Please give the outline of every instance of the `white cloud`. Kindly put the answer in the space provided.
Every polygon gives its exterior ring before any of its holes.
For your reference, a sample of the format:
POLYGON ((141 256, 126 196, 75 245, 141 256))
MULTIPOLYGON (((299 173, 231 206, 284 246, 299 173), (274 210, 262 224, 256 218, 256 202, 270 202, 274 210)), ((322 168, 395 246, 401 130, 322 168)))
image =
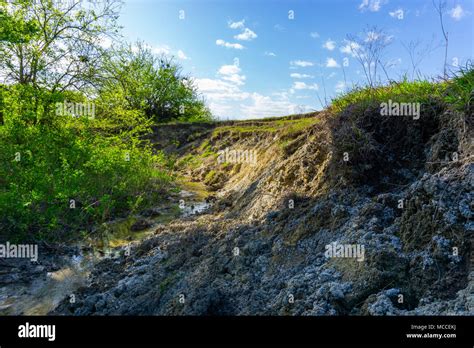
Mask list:
POLYGON ((235 29, 240 29, 244 27, 245 22, 244 18, 243 20, 236 22, 229 21, 228 26, 230 27, 228 28, 235 29))
POLYGON ((338 68, 339 66, 339 65, 335 59, 331 58, 327 58, 326 65, 326 67, 331 68, 338 68))
POLYGON ((299 79, 308 78, 314 78, 314 76, 306 74, 294 73, 292 73, 291 72, 290 77, 299 79))
POLYGON ((246 41, 250 41, 256 38, 257 38, 257 34, 248 28, 245 28, 242 33, 239 34, 234 36, 235 39, 240 40, 246 41))
POLYGON ((276 57, 276 54, 272 52, 267 51, 264 53, 265 55, 266 56, 276 57))
POLYGON ((313 63, 308 61, 296 60, 297 61, 292 61, 291 60, 290 65, 294 66, 303 67, 311 66, 315 65, 313 63))
POLYGON ((368 33, 367 31, 367 35, 365 39, 365 42, 370 42, 377 41, 379 37, 379 35, 378 33, 373 31, 369 31, 368 33))
POLYGON ((213 115, 217 116, 223 119, 227 117, 231 116, 234 109, 233 105, 227 103, 215 102, 209 100, 208 99, 207 104, 213 115))
POLYGON ((238 43, 230 43, 225 41, 221 39, 217 39, 219 40, 216 40, 216 45, 221 46, 228 48, 238 49, 240 50, 244 48, 245 47, 238 43))
MULTIPOLYGON (((228 117, 235 119, 241 119, 260 118, 276 116, 282 116, 290 114, 302 108, 289 101, 288 93, 275 93, 271 96, 266 96, 255 92, 253 93, 242 92, 237 85, 221 80, 204 78, 195 80, 199 89, 205 96, 209 107, 214 115, 222 119, 228 117)), ((307 106, 303 106, 305 110, 307 106)))
POLYGON ((366 42, 372 42, 379 41, 387 44, 391 42, 394 36, 382 34, 374 31, 368 31, 367 34, 366 38, 363 40, 366 42))
POLYGON ((152 53, 159 55, 165 54, 163 55, 169 55, 171 52, 171 48, 167 45, 161 45, 163 46, 153 47, 151 49, 152 53))
POLYGON ((336 93, 339 93, 344 92, 344 91, 346 88, 347 87, 344 81, 338 81, 336 85, 335 84, 335 89, 336 93))
POLYGON ((300 81, 295 81, 293 84, 292 88, 296 90, 318 90, 319 88, 319 86, 315 83, 310 85, 300 81))
POLYGON ((239 91, 239 88, 233 84, 217 79, 201 78, 203 79, 195 79, 196 86, 198 87, 199 92, 203 94, 209 101, 214 102, 221 102, 228 98, 236 96, 239 91))
POLYGON ((345 45, 340 48, 340 52, 353 56, 351 57, 355 57, 362 54, 362 49, 360 45, 356 42, 347 40, 345 40, 345 45))
POLYGON ((237 74, 232 74, 234 75, 224 76, 223 75, 222 79, 236 84, 237 85, 243 85, 245 84, 246 76, 237 74))
POLYGON ((469 12, 464 10, 461 5, 460 6, 459 4, 454 7, 448 12, 453 19, 457 21, 461 20, 464 17, 468 14, 469 14, 469 12))
POLYGON ((319 38, 320 36, 318 32, 311 32, 310 35, 312 38, 319 38))
POLYGON ((201 78, 203 79, 195 79, 195 82, 198 87, 199 91, 205 95, 210 101, 214 102, 237 101, 245 100, 249 94, 241 91, 239 87, 235 84, 230 82, 217 79, 201 78))
POLYGON ((178 58, 182 60, 187 60, 191 58, 188 58, 182 50, 178 50, 177 53, 178 58))
POLYGON ((218 71, 219 74, 225 75, 229 75, 239 73, 241 70, 238 66, 234 65, 222 65, 218 71))
POLYGON ((380 0, 362 0, 361 4, 359 6, 359 10, 363 11, 368 10, 372 12, 377 12, 380 10, 382 3, 382 1, 380 0))
POLYGON ((222 117, 229 116, 235 117, 239 115, 236 111, 235 103, 248 99, 250 94, 241 90, 240 86, 244 85, 246 77, 240 74, 241 70, 239 66, 235 65, 223 65, 218 69, 217 76, 220 78, 214 79, 206 78, 196 79, 195 81, 199 91, 205 98, 209 107, 214 115, 222 117))
POLYGON ((283 91, 279 92, 274 92, 270 95, 275 96, 281 99, 281 98, 288 99, 288 92, 286 91, 283 91))
POLYGON ((282 95, 278 97, 274 98, 267 96, 262 95, 258 93, 252 93, 249 97, 249 104, 240 104, 240 111, 241 115, 244 115, 244 118, 260 118, 276 116, 282 116, 290 114, 303 107, 306 109, 306 106, 299 107, 299 106, 289 101, 287 95, 282 95))
POLYGON ((238 87, 232 84, 216 79, 203 78, 201 79, 194 79, 200 91, 204 93, 228 93, 238 91, 238 87))
MULTIPOLYGON (((277 116, 282 116, 294 113, 303 112, 312 108, 306 105, 298 105, 290 101, 288 92, 282 92, 274 93, 270 96, 266 96, 255 92, 251 93, 242 91, 239 86, 233 83, 219 79, 202 78, 195 80, 197 86, 206 99, 208 105, 214 115, 222 119, 227 118, 240 119, 259 118, 277 116)), ((224 66, 219 69, 220 72, 229 73, 233 73, 237 71, 236 67, 224 66)), ((309 89, 314 89, 315 85, 311 85, 309 89)))
POLYGON ((402 20, 404 17, 404 10, 401 8, 398 9, 392 12, 389 12, 389 14, 392 18, 396 18, 400 20, 402 20))
MULTIPOLYGON (((236 119, 263 118, 263 117, 282 116, 294 113, 304 112, 314 108, 307 105, 299 105, 290 100, 290 96, 294 99, 294 89, 301 91, 305 90, 309 91, 318 89, 318 84, 308 84, 301 82, 295 82, 293 89, 268 95, 263 95, 256 92, 247 92, 242 90, 246 77, 241 74, 241 67, 234 64, 232 65, 223 65, 218 68, 216 78, 202 78, 194 80, 199 91, 203 96, 212 113, 217 117, 221 119, 229 118, 236 119)), ((292 62, 298 66, 311 66, 313 63, 300 60, 292 62)), ((297 74, 293 77, 304 78, 308 78, 313 76, 304 74, 297 74)))
MULTIPOLYGON (((217 79, 202 78, 204 79, 196 79, 195 81, 200 91, 205 97, 208 105, 215 116, 222 119, 228 118, 239 119, 250 119, 277 116, 283 116, 291 114, 304 112, 315 108, 308 105, 299 105, 290 101, 288 91, 276 92, 269 96, 263 95, 256 92, 250 93, 241 91, 240 87, 233 83, 217 79)), ((220 69, 224 72, 236 72, 235 68, 226 66, 220 69)), ((318 85, 308 85, 302 89, 314 90, 318 85)))
POLYGON ((331 51, 335 49, 336 45, 335 46, 335 41, 333 41, 331 39, 327 40, 323 45, 323 48, 325 48, 331 51))
POLYGON ((241 85, 245 84, 246 76, 242 75, 239 74, 241 70, 238 66, 234 65, 222 65, 218 71, 218 73, 221 77, 223 80, 231 82, 237 85, 241 85))

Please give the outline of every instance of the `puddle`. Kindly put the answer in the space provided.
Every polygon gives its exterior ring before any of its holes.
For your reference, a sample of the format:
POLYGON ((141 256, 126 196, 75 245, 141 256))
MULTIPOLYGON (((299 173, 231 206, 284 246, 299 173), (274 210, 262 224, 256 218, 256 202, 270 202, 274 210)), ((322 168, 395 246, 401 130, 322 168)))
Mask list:
POLYGON ((199 201, 187 200, 187 198, 194 197, 193 193, 185 190, 182 190, 180 193, 181 200, 180 201, 181 217, 188 217, 194 215, 199 214, 207 210, 211 207, 211 204, 205 201, 199 201))
POLYGON ((92 262, 86 258, 77 263, 78 256, 73 256, 70 260, 70 265, 62 268, 54 272, 43 273, 35 278, 28 284, 14 284, 0 288, 0 315, 45 315, 56 307, 63 298, 74 293, 74 290, 87 284, 87 281, 92 262))
POLYGON ((165 224, 180 217, 188 217, 201 213, 210 208, 210 204, 205 201, 207 195, 203 185, 199 183, 185 183, 185 188, 180 193, 178 199, 180 203, 184 201, 184 205, 179 206, 178 204, 158 208, 160 213, 156 216, 147 218, 150 226, 140 231, 133 231, 131 226, 143 217, 132 216, 125 219, 120 219, 104 224, 92 235, 79 246, 80 254, 69 256, 64 256, 60 262, 61 266, 57 271, 31 275, 32 281, 27 284, 20 284, 16 283, 0 286, 0 315, 45 315, 54 309, 64 298, 69 298, 72 302, 75 289, 88 285, 88 277, 96 262, 104 258, 113 258, 118 256, 123 247, 130 243, 141 240, 154 233, 158 224, 165 224))

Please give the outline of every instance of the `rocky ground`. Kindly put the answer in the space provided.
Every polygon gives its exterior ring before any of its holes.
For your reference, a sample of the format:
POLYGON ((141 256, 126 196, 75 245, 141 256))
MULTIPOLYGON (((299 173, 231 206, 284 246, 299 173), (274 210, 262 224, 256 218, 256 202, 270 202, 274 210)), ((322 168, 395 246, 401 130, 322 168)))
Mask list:
POLYGON ((144 242, 134 243, 130 253, 102 260, 91 272, 89 284, 76 291, 74 304, 66 297, 51 314, 78 315, 468 315, 474 314, 474 270, 470 262, 470 248, 474 227, 474 165, 472 161, 472 120, 463 119, 461 126, 448 115, 442 115, 431 123, 390 120, 388 124, 376 125, 371 118, 357 124, 348 116, 336 120, 325 112, 293 120, 243 122, 219 127, 204 125, 160 131, 176 135, 172 146, 163 143, 162 138, 154 139, 156 146, 178 154, 180 160, 177 171, 197 182, 204 182, 213 193, 207 198, 214 204, 205 214, 186 217, 161 225, 144 242), (258 154, 257 163, 217 163, 218 151, 226 148, 252 149, 258 154), (326 246, 334 243, 364 246, 363 261, 348 257, 326 257, 326 246), (352 137, 356 143, 348 146, 347 139, 352 137))

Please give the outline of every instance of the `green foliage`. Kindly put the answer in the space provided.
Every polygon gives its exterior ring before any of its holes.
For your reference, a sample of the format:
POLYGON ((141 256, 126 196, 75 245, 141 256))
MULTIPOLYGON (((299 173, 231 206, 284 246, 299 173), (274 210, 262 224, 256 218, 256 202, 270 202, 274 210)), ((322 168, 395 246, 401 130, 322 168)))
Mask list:
MULTIPOLYGON (((165 156, 161 153, 153 154, 150 146, 142 141, 134 131, 124 131, 112 133, 103 132, 103 121, 80 117, 72 117, 68 115, 56 115, 53 108, 46 112, 42 107, 40 120, 46 119, 50 122, 33 122, 37 115, 32 110, 37 101, 25 98, 32 90, 27 86, 17 86, 1 87, 0 102, 4 123, 0 128, 0 145, 2 149, 0 165, 0 229, 4 238, 19 240, 62 240, 79 237, 77 232, 90 230, 96 224, 148 206, 161 197, 165 187, 172 179, 167 173, 165 156), (75 200, 75 209, 70 209, 71 200, 75 200)), ((38 91, 46 99, 65 99, 66 95, 54 96, 45 91, 38 91)), ((75 94, 66 97, 82 101, 85 97, 75 94)))
POLYGON ((210 170, 206 175, 204 181, 204 183, 208 185, 213 183, 216 179, 217 175, 217 172, 214 170, 210 170))
POLYGON ((17 13, 13 15, 8 13, 6 10, 6 0, 0 0, 0 41, 15 43, 27 43, 38 33, 39 29, 39 25, 37 20, 32 19, 26 20, 21 16, 17 13))
MULTIPOLYGON (((3 115, 3 122, 10 126, 29 126, 42 124, 53 126, 64 121, 60 116, 55 114, 56 108, 56 103, 61 103, 67 98, 72 97, 72 92, 68 93, 51 92, 42 88, 36 88, 28 84, 16 84, 14 85, 0 85, 0 115, 3 115)), ((77 96, 70 99, 73 101, 78 100, 77 96)), ((16 127, 11 128, 16 130, 16 127)))
POLYGON ((101 64, 104 49, 101 44, 104 37, 114 38, 118 29, 117 21, 120 5, 119 0, 105 0, 97 1, 95 7, 87 6, 86 2, 77 0, 71 1, 39 0, 20 0, 10 1, 0 0, 0 68, 7 78, 5 82, 12 83, 28 84, 35 87, 40 86, 50 90, 83 89, 86 85, 90 85, 101 70, 101 64))
POLYGON ((99 90, 99 102, 106 118, 116 117, 120 118, 124 112, 137 112, 142 114, 145 118, 159 123, 173 121, 206 121, 211 119, 210 112, 205 106, 203 101, 198 98, 198 94, 191 78, 182 76, 180 66, 163 56, 158 58, 143 44, 139 42, 134 46, 123 46, 110 53, 105 64, 105 78, 101 82, 99 90))
POLYGON ((350 106, 357 106, 360 111, 372 105, 378 104, 388 101, 410 103, 410 102, 429 103, 434 99, 438 98, 442 98, 446 87, 446 83, 432 83, 428 81, 409 81, 405 79, 399 82, 394 82, 386 86, 381 86, 376 88, 366 87, 358 87, 337 98, 333 99, 330 108, 334 112, 340 112, 350 106))
POLYGON ((210 145, 209 140, 206 139, 200 146, 199 149, 201 152, 200 157, 203 158, 209 157, 217 154, 212 148, 211 143, 210 145))
POLYGON ((144 137, 154 122, 211 120, 210 113, 200 98, 190 78, 182 76, 180 67, 164 57, 158 59, 141 43, 137 52, 128 45, 117 49, 105 50, 101 44, 104 37, 115 38, 120 0, 104 0, 91 7, 84 6, 78 1, 71 2, 18 0, 12 5, 0 0, 0 68, 9 78, 6 85, 0 85, 0 235, 0 239, 23 241, 28 240, 66 240, 85 236, 99 223, 135 212, 153 204, 163 196, 174 179, 168 174, 174 166, 175 159, 154 152, 144 137), (79 104, 93 105, 92 117, 85 117, 69 107, 79 104))
POLYGON ((474 63, 470 62, 464 67, 460 68, 448 85, 446 92, 445 100, 450 104, 460 111, 467 111, 472 110, 474 102, 474 63))
POLYGON ((349 106, 362 110, 377 103, 386 102, 390 99, 394 102, 418 102, 422 104, 430 104, 435 100, 437 100, 461 109, 469 105, 472 105, 474 85, 474 71, 472 63, 468 63, 465 67, 458 70, 450 80, 439 82, 433 82, 422 80, 409 81, 406 77, 401 82, 394 82, 386 86, 381 86, 376 88, 364 87, 359 87, 352 90, 343 95, 333 99, 330 108, 334 112, 341 112, 349 106))
POLYGON ((315 124, 320 121, 315 117, 303 117, 305 118, 269 120, 249 121, 242 125, 232 125, 219 127, 214 130, 214 137, 221 133, 227 132, 240 133, 254 133, 258 132, 269 133, 274 133, 279 132, 284 136, 288 136, 290 137, 307 128, 315 124))

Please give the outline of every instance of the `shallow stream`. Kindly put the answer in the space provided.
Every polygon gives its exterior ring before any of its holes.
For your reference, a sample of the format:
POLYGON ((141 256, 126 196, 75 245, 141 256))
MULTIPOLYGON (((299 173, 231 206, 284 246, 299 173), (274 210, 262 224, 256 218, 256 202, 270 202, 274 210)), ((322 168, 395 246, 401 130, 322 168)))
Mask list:
MULTIPOLYGON (((78 252, 71 255, 63 255, 58 263, 57 270, 53 272, 47 272, 41 264, 31 268, 32 274, 28 276, 28 281, 21 281, 0 285, 0 315, 45 315, 54 309, 60 301, 67 297, 72 301, 74 300, 74 291, 80 287, 87 285, 89 274, 97 262, 105 258, 113 258, 119 256, 129 243, 140 241, 154 233, 158 225, 167 223, 178 218, 186 218, 203 212, 209 208, 210 204, 205 200, 206 194, 204 187, 197 183, 184 183, 184 189, 178 194, 179 204, 170 201, 170 205, 155 208, 160 213, 146 219, 148 225, 139 231, 132 227, 141 217, 133 216, 123 219, 119 219, 102 225, 93 236, 77 246, 78 252)), ((10 268, 12 273, 19 270, 15 268, 10 268)), ((9 272, 8 268, 2 272, 9 272)))

